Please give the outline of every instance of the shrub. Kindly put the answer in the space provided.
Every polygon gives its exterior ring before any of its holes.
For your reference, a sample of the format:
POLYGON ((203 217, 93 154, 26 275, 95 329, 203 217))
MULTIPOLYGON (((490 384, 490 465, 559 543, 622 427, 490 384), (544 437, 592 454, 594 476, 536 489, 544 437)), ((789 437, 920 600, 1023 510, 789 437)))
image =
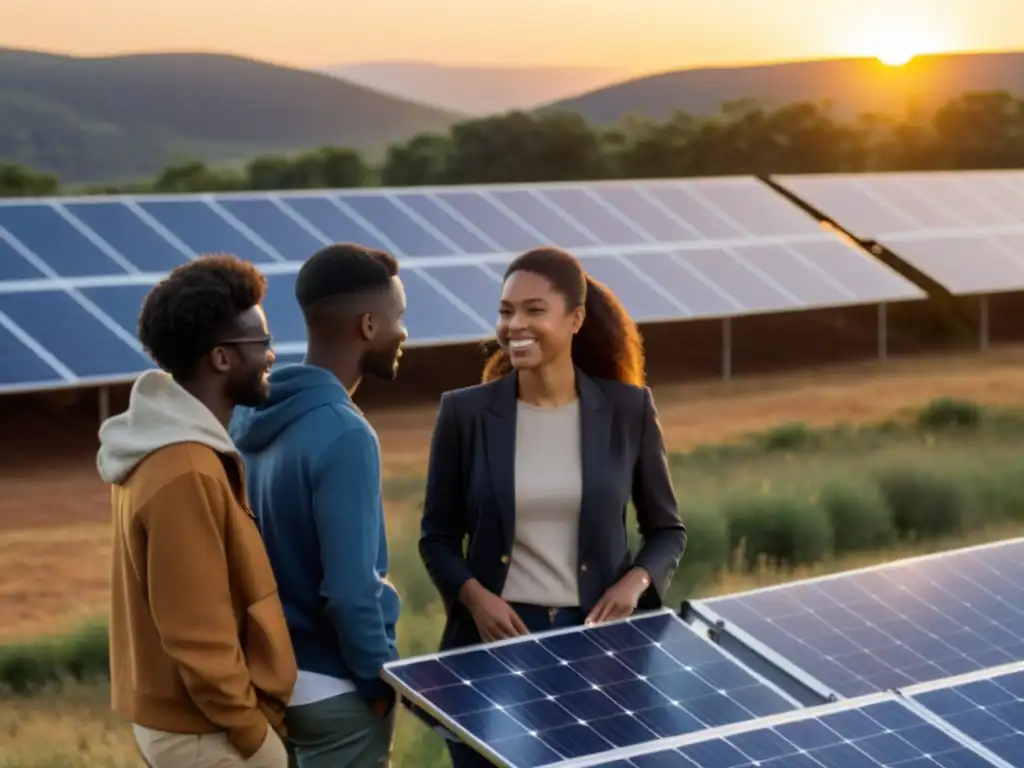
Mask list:
POLYGON ((875 477, 879 490, 891 513, 894 528, 901 537, 928 538, 952 534, 961 531, 966 509, 965 496, 954 478, 941 475, 935 470, 927 470, 906 466, 894 466, 876 472, 875 477))
POLYGON ((21 694, 31 693, 68 680, 79 682, 91 682, 109 676, 107 625, 105 621, 89 622, 68 635, 50 639, 40 642, 0 646, 0 691, 21 694))
POLYGON ((752 571, 763 561, 775 566, 793 568, 816 563, 828 555, 832 545, 832 530, 827 518, 816 506, 791 498, 768 496, 751 496, 730 501, 723 509, 727 520, 730 551, 742 550, 745 568, 752 571))
POLYGON ((964 495, 968 497, 968 505, 963 524, 965 529, 977 529, 994 522, 1024 522, 1024 464, 1017 456, 1002 459, 985 457, 978 465, 957 473, 957 479, 964 495))
POLYGON ((935 431, 953 428, 962 429, 975 429, 983 422, 983 409, 977 404, 972 402, 950 398, 937 398, 920 411, 917 420, 917 428, 928 431, 935 431))
POLYGON ((713 508, 704 506, 683 510, 682 518, 687 530, 687 546, 673 583, 672 599, 681 598, 690 594, 694 588, 728 566, 730 553, 729 532, 725 518, 713 508))
POLYGON ((870 484, 835 481, 825 485, 817 501, 832 525, 834 551, 838 555, 889 546, 896 537, 891 511, 875 486, 870 484))
POLYGON ((820 434, 803 422, 793 422, 780 425, 755 438, 765 453, 784 452, 794 452, 812 449, 820 443, 820 434))

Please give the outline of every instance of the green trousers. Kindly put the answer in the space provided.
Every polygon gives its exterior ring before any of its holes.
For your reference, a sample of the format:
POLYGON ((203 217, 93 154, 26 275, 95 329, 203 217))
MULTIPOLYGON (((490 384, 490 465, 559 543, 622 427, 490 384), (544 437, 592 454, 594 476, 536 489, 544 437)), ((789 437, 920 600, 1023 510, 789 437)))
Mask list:
POLYGON ((387 768, 390 764, 390 755, 393 738, 397 705, 386 719, 376 717, 357 693, 347 693, 317 702, 289 708, 286 715, 289 751, 293 768, 387 768))

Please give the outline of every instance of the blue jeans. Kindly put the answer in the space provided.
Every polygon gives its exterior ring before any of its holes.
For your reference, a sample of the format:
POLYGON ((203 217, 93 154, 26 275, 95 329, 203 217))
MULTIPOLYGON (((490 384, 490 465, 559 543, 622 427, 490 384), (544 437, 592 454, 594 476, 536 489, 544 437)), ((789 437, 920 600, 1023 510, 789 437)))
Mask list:
MULTIPOLYGON (((580 608, 566 608, 550 609, 538 606, 513 603, 512 606, 530 632, 537 632, 559 628, 564 628, 582 625, 585 617, 580 608)), ((468 746, 462 743, 446 742, 449 752, 453 768, 492 768, 492 763, 468 746)))

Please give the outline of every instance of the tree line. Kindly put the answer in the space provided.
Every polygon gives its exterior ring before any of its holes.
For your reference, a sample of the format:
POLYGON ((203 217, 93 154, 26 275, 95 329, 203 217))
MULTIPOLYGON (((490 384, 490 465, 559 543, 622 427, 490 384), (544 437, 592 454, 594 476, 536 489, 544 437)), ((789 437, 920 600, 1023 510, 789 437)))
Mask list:
POLYGON ((930 112, 915 110, 900 118, 870 113, 847 118, 837 115, 830 104, 803 102, 768 108, 754 99, 724 103, 718 114, 704 119, 681 111, 662 123, 632 115, 613 127, 591 126, 577 113, 520 112, 459 122, 446 133, 423 134, 389 148, 382 162, 375 164, 352 149, 326 147, 291 156, 259 156, 239 168, 217 168, 196 160, 169 166, 148 183, 76 190, 64 189, 56 177, 19 166, 0 164, 0 196, 37 196, 63 193, 108 194, 127 192, 190 193, 222 191, 401 186, 764 174, 1013 168, 1024 167, 1024 100, 1004 91, 968 92, 930 112))

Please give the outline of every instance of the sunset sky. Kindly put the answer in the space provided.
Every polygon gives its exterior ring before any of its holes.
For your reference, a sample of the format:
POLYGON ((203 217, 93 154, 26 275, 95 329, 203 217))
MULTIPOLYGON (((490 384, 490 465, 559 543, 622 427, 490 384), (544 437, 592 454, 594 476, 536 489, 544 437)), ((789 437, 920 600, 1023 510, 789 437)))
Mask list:
POLYGON ((935 51, 1024 49, 1024 0, 368 0, 5 0, 0 0, 0 45, 91 55, 157 50, 230 52, 296 66, 312 66, 362 60, 411 59, 448 63, 516 65, 552 64, 609 66, 638 73, 709 64, 742 63, 852 55, 900 55, 935 51))

